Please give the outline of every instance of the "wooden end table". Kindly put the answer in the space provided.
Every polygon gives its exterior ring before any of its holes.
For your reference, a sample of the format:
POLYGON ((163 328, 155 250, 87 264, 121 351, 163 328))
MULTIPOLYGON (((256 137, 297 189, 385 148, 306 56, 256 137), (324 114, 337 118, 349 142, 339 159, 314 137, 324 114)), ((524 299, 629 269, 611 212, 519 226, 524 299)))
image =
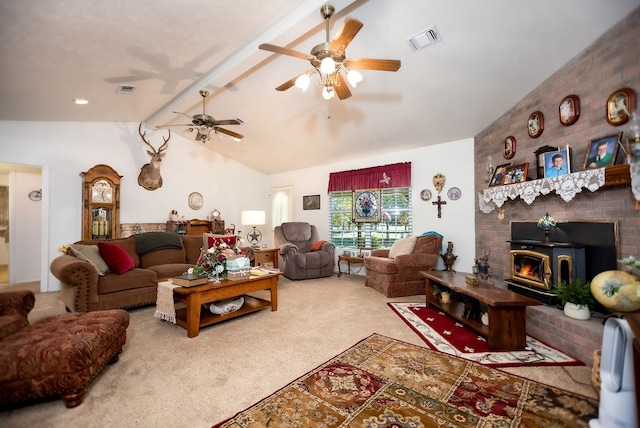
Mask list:
POLYGON ((542 305, 542 302, 484 282, 477 285, 470 285, 465 282, 465 276, 473 274, 468 273, 440 271, 425 271, 421 273, 426 279, 426 305, 438 308, 483 336, 487 337, 489 350, 524 350, 526 345, 526 306, 542 305), (433 294, 433 289, 437 285, 472 298, 487 305, 488 309, 489 325, 485 325, 480 321, 463 316, 464 303, 452 299, 449 303, 442 302, 439 296, 433 294))
POLYGON ((253 266, 259 266, 266 263, 272 263, 272 267, 275 269, 278 269, 278 256, 279 248, 258 248, 254 250, 254 255, 253 266))
POLYGON ((278 277, 284 273, 281 272, 259 276, 251 276, 247 279, 233 281, 226 279, 222 279, 220 284, 209 283, 192 287, 174 287, 174 301, 185 303, 186 307, 176 309, 176 323, 187 329, 187 334, 190 338, 198 336, 200 328, 270 307, 272 311, 277 311, 277 287, 278 277), (218 315, 202 309, 203 304, 234 297, 244 296, 245 300, 244 305, 237 311, 227 314, 218 315), (245 294, 261 290, 270 290, 270 301, 245 294))
POLYGON ((341 275, 341 270, 340 263, 343 262, 347 262, 348 268, 347 274, 351 274, 350 271, 351 263, 362 264, 363 264, 365 258, 361 257, 354 257, 341 255, 339 256, 338 257, 338 277, 342 276, 341 275))

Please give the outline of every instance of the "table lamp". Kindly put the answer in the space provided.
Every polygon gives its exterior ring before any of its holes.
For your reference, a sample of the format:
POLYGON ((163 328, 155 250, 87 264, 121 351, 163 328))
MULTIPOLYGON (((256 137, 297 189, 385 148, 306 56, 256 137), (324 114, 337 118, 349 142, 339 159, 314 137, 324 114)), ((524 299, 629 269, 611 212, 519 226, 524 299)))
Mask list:
POLYGON ((265 224, 265 211, 247 210, 249 211, 241 211, 241 222, 243 225, 252 226, 253 230, 247 234, 247 239, 249 243, 251 243, 253 248, 259 248, 258 244, 262 238, 262 233, 255 227, 257 226, 265 224))

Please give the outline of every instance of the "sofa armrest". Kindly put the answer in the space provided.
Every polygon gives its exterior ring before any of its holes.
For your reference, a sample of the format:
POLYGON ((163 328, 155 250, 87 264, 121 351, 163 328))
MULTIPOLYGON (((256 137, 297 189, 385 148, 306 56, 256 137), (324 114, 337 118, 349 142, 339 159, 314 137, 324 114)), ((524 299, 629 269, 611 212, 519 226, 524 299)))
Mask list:
POLYGON ((388 258, 388 257, 390 250, 391 249, 376 249, 371 251, 371 256, 380 257, 384 257, 388 258))
POLYGON ((19 291, 1 292, 0 294, 0 316, 11 315, 19 315, 27 319, 29 312, 33 309, 35 302, 35 297, 33 291, 24 290, 19 291))
POLYGON ((438 255, 432 254, 409 254, 405 255, 400 255, 395 258, 395 262, 397 266, 398 270, 409 268, 423 268, 427 270, 432 267, 437 265, 438 261, 438 255))
POLYGON ((75 292, 74 307, 69 309, 79 312, 89 312, 89 301, 98 301, 98 282, 99 276, 97 270, 90 263, 78 259, 74 256, 68 255, 63 255, 56 258, 51 262, 50 269, 51 273, 61 282, 63 287, 74 287, 78 289, 75 292))

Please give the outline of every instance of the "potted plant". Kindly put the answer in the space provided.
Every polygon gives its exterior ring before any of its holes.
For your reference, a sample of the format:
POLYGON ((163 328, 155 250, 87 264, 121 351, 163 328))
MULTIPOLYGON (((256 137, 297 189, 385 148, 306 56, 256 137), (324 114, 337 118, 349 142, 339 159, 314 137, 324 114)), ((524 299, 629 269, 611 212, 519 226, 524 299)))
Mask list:
POLYGON ((435 284, 433 288, 433 290, 432 294, 438 296, 436 295, 440 295, 441 301, 444 303, 449 303, 451 295, 451 293, 449 289, 440 287, 440 285, 439 284, 435 284))
POLYGON ((564 313, 569 317, 580 320, 588 320, 591 315, 590 310, 597 304, 591 292, 590 283, 579 278, 569 283, 562 281, 552 291, 556 294, 564 306, 564 313))

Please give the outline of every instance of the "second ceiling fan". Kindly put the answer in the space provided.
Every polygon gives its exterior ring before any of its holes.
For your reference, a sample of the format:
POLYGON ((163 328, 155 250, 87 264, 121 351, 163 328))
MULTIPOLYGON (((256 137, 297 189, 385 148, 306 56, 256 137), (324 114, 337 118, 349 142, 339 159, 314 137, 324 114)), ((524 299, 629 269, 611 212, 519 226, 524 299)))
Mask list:
POLYGON ((282 84, 275 89, 279 91, 284 91, 295 85, 304 91, 309 85, 311 77, 316 71, 319 75, 323 98, 327 100, 333 98, 336 93, 340 100, 348 98, 352 95, 347 85, 346 80, 354 87, 364 78, 357 70, 359 69, 397 72, 401 65, 400 60, 380 59, 346 58, 345 50, 363 26, 362 22, 356 19, 346 17, 341 27, 332 41, 329 40, 329 21, 335 10, 332 5, 325 5, 319 10, 325 21, 326 31, 326 42, 317 45, 307 54, 294 50, 266 43, 259 45, 259 49, 308 60, 313 67, 282 84), (346 73, 347 79, 342 75, 342 71, 346 73))

